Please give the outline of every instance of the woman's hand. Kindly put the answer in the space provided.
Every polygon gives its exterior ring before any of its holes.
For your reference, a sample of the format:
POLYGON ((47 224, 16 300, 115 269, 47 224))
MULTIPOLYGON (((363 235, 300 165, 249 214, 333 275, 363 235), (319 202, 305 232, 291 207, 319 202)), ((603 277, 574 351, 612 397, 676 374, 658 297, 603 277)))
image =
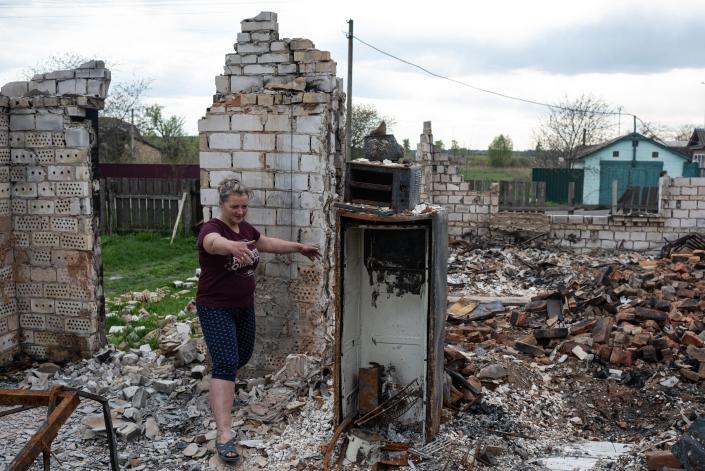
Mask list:
POLYGON ((303 255, 310 259, 311 261, 315 261, 321 258, 321 255, 318 247, 310 245, 303 244, 299 244, 300 246, 298 252, 303 255))
POLYGON ((233 257, 244 265, 251 265, 254 261, 254 257, 253 253, 249 250, 248 245, 254 243, 254 241, 231 241, 230 246, 230 251, 233 257))

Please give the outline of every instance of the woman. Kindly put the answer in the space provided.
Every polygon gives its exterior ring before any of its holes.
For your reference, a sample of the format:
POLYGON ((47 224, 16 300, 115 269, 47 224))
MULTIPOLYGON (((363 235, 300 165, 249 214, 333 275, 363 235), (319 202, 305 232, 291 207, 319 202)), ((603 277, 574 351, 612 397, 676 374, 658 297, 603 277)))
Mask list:
POLYGON ((239 460, 231 428, 231 411, 234 399, 236 371, 248 362, 253 352, 255 333, 254 293, 255 287, 255 272, 259 259, 259 251, 282 254, 299 252, 314 261, 321 256, 317 247, 265 236, 246 221, 250 191, 236 179, 230 178, 222 181, 218 188, 220 215, 202 225, 197 244, 201 271, 196 299, 198 316, 213 365, 209 396, 211 409, 215 418, 217 430, 216 446, 218 453, 223 460, 233 462, 239 460))

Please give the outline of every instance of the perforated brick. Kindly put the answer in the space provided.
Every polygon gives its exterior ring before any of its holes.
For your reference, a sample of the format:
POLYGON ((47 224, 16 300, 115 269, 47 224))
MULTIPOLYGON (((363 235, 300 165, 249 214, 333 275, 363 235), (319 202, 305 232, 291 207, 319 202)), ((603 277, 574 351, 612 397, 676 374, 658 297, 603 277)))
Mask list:
POLYGON ((11 149, 11 163, 19 165, 37 165, 37 159, 36 154, 32 151, 28 149, 11 149))
POLYGON ((77 251, 59 250, 53 250, 52 253, 52 264, 58 267, 64 267, 67 265, 74 265, 80 262, 81 258, 86 256, 85 254, 77 251))
POLYGON ((5 165, 1 166, 0 167, 0 182, 6 182, 10 181, 10 167, 5 165))
POLYGON ((3 317, 5 318, 0 318, 0 335, 5 334, 8 332, 9 328, 9 321, 8 317, 3 317))
POLYGON ((54 214, 54 202, 49 200, 33 200, 29 202, 28 210, 29 214, 36 215, 49 215, 54 214))
POLYGON ((71 299, 81 299, 85 300, 90 301, 94 300, 95 296, 95 288, 91 286, 87 286, 82 284, 73 283, 69 285, 69 294, 67 297, 71 299))
POLYGON ((51 230, 55 231, 64 232, 78 232, 79 223, 78 219, 74 218, 51 218, 51 230))
POLYGON ((16 246, 21 248, 24 247, 29 247, 30 243, 29 233, 21 232, 14 232, 15 244, 16 246))
MULTIPOLYGON (((4 148, 0 149, 0 165, 6 165, 10 163, 11 161, 11 153, 9 148, 4 148)), ((1 141, 0 143, 0 147, 4 147, 1 141)), ((1 132, 0 135, 0 139, 2 135, 2 133, 1 132)), ((6 143, 5 146, 7 145, 6 143)))
POLYGON ((63 132, 56 132, 52 134, 52 141, 54 146, 57 147, 63 148, 66 146, 65 135, 63 132))
POLYGON ((55 162, 58 164, 65 164, 80 163, 89 162, 89 158, 88 153, 86 149, 62 149, 60 150, 56 150, 55 157, 55 162))
POLYGON ((9 176, 9 180, 14 183, 19 182, 27 182, 27 167, 18 165, 10 168, 9 176))
POLYGON ((55 233, 49 232, 33 232, 31 236, 31 243, 33 246, 44 247, 59 247, 59 235, 55 233))
POLYGON ((30 307, 30 300, 27 298, 20 298, 16 299, 16 306, 17 312, 22 313, 30 313, 31 308, 30 307))
POLYGON ((12 272, 13 274, 12 266, 6 266, 1 268, 0 269, 0 283, 6 282, 11 280, 12 278, 12 272))
POLYGON ((16 302, 13 298, 13 300, 9 300, 6 302, 0 302, 0 317, 3 317, 8 316, 15 313, 16 311, 16 302))
POLYGON ((34 329, 34 330, 46 328, 46 316, 41 314, 29 313, 24 313, 20 315, 20 326, 24 329, 34 329))
POLYGON ((55 311, 54 309, 55 301, 51 299, 41 298, 32 298, 30 302, 30 308, 33 313, 54 313, 55 311))
POLYGON ((43 266, 47 266, 51 265, 51 251, 49 250, 36 249, 31 251, 30 258, 30 263, 33 265, 43 266))
POLYGON ((93 246, 93 236, 91 235, 74 234, 68 233, 62 233, 60 236, 60 242, 61 248, 66 249, 88 250, 92 250, 93 246))
POLYGON ((58 337, 55 333, 44 331, 34 332, 34 343, 45 346, 50 346, 59 345, 58 337))
POLYGON ((9 146, 16 148, 25 147, 25 132, 10 132, 9 137, 9 146))
POLYGON ((45 171, 42 167, 28 167, 26 170, 26 177, 27 181, 32 182, 40 182, 45 180, 47 175, 45 171))
POLYGON ((11 215, 12 214, 11 201, 8 199, 0 199, 0 217, 6 217, 11 215))
POLYGON ((42 296, 42 283, 16 283, 16 291, 18 296, 23 297, 38 297, 42 296))
POLYGON ((54 149, 37 149, 35 151, 37 162, 41 165, 47 165, 55 163, 55 153, 54 149))
POLYGON ((14 218, 14 227, 16 231, 29 232, 47 230, 49 229, 49 218, 44 216, 18 216, 14 218))
POLYGON ((75 318, 67 318, 65 321, 66 325, 65 332, 75 333, 81 335, 88 335, 95 332, 95 327, 94 323, 91 319, 85 318, 77 317, 75 318))
POLYGON ((0 147, 8 147, 10 143, 10 139, 9 134, 7 131, 0 131, 0 147))
POLYGON ((70 286, 66 284, 54 283, 46 283, 44 287, 44 295, 48 297, 57 298, 70 298, 71 291, 70 286))
POLYGON ((28 147, 48 147, 52 146, 53 141, 51 132, 27 132, 25 138, 25 145, 28 147))
POLYGON ((11 184, 9 183, 0 183, 0 199, 9 198, 10 198, 11 192, 11 184))
POLYGON ((47 318, 47 329, 51 331, 55 331, 62 332, 64 331, 64 318, 59 316, 49 315, 47 318))
POLYGON ((76 215, 80 214, 80 200, 76 198, 72 198, 70 199, 61 199, 55 201, 55 213, 61 215, 76 215))
POLYGON ((14 227, 16 231, 29 232, 47 230, 49 229, 49 218, 41 216, 18 216, 14 218, 14 227))
POLYGON ((22 344, 22 351, 29 355, 31 357, 40 360, 47 359, 47 347, 39 345, 34 345, 22 344))
POLYGON ((23 199, 13 199, 11 204, 12 206, 12 210, 13 214, 25 214, 27 211, 27 201, 29 200, 23 199))
POLYGON ((37 192, 39 197, 51 197, 55 196, 54 185, 56 185, 52 182, 41 182, 37 184, 37 192))
POLYGON ((53 181, 68 181, 75 180, 75 172, 74 167, 68 166, 48 166, 47 176, 48 180, 53 181))
POLYGON ((57 300, 55 304, 55 310, 56 314, 67 317, 73 317, 89 315, 95 312, 96 308, 95 304, 87 303, 83 303, 79 301, 73 301, 57 300))
POLYGON ((62 182, 64 181, 56 183, 56 189, 55 187, 56 196, 61 197, 85 197, 90 196, 90 190, 88 182, 62 182))
POLYGON ((0 296, 4 299, 14 299, 16 295, 16 290, 14 282, 9 282, 4 284, 0 284, 0 296))
POLYGON ((36 183, 28 183, 19 183, 13 184, 12 189, 12 193, 13 197, 37 197, 37 187, 36 183))

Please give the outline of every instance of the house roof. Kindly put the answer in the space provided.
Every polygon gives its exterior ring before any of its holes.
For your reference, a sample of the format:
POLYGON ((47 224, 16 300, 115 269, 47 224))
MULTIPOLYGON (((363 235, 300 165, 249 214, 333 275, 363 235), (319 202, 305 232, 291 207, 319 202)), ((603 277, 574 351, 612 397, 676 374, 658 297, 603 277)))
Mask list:
POLYGON ((705 147, 705 128, 695 128, 691 137, 688 142, 688 147, 705 147))
POLYGON ((638 139, 640 141, 647 141, 658 147, 670 152, 678 157, 688 160, 690 159, 683 151, 678 148, 670 147, 656 140, 647 137, 639 133, 631 133, 626 135, 617 137, 599 144, 587 146, 578 151, 577 159, 581 160, 601 150, 609 147, 621 141, 638 139))

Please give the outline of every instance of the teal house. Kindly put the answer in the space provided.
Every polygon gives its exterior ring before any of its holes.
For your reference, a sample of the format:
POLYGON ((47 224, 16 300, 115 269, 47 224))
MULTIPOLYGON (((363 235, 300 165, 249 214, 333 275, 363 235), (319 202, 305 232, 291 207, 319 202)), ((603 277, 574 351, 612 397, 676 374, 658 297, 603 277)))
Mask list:
POLYGON ((632 133, 597 145, 584 147, 579 153, 573 168, 584 169, 583 196, 583 205, 610 205, 612 181, 618 180, 618 199, 628 187, 657 187, 660 173, 665 170, 670 177, 682 177, 690 160, 688 155, 638 133, 632 133))

